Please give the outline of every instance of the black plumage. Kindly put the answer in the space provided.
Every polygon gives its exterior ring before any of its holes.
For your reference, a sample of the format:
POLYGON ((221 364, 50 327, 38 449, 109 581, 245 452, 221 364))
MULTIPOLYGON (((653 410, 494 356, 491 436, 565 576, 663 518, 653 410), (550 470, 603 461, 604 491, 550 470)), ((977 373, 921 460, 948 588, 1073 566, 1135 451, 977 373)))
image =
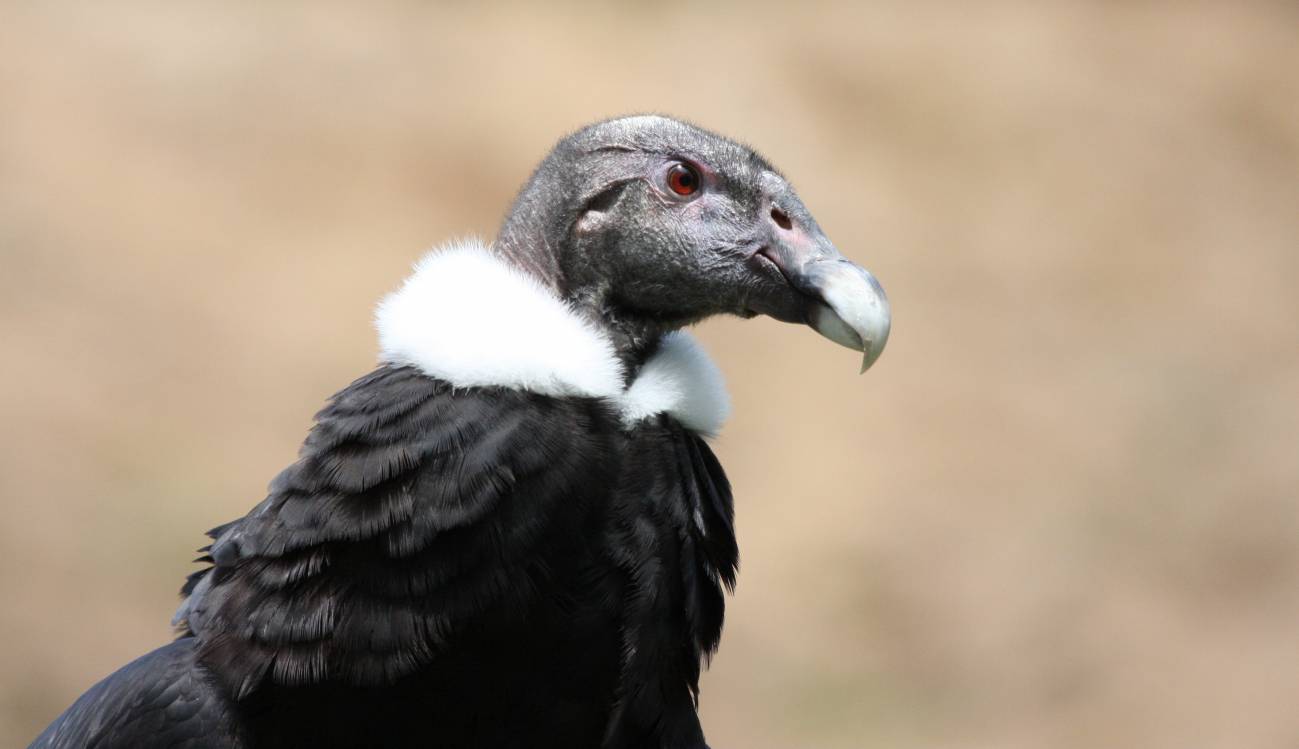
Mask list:
MULTIPOLYGON (((92 688, 35 740, 35 747, 703 747, 696 709, 701 666, 719 646, 726 589, 734 585, 738 558, 730 485, 700 430, 672 409, 631 418, 616 394, 582 392, 580 387, 466 383, 393 359, 340 391, 318 415, 297 460, 272 481, 267 497, 243 518, 210 531, 213 542, 184 586, 178 640, 128 665, 92 688)), ((541 283, 602 336, 633 389, 675 327, 713 312, 796 314, 790 309, 841 309, 799 286, 802 271, 777 257, 775 274, 755 255, 773 239, 752 240, 756 226, 780 225, 770 201, 786 201, 781 216, 807 213, 789 196, 760 189, 771 168, 742 146, 666 118, 638 118, 599 124, 566 139, 525 189, 494 252, 541 283), (590 226, 611 212, 649 210, 624 169, 656 174, 661 159, 709 159, 708 169, 733 181, 731 206, 753 204, 749 225, 734 211, 692 219, 708 227, 697 247, 752 247, 731 266, 666 257, 680 250, 680 214, 651 237, 590 226), (574 167, 602 155, 593 140, 617 153, 659 154, 624 166, 574 167), (608 256, 629 254, 632 240, 643 244, 631 284, 608 256), (703 307, 718 282, 747 284, 703 307), (655 253, 664 254, 662 280, 644 274, 655 253), (554 194, 566 174, 577 183, 566 195, 554 194), (545 217, 531 239, 523 227, 545 217)), ((807 237, 822 237, 810 222, 807 237)))

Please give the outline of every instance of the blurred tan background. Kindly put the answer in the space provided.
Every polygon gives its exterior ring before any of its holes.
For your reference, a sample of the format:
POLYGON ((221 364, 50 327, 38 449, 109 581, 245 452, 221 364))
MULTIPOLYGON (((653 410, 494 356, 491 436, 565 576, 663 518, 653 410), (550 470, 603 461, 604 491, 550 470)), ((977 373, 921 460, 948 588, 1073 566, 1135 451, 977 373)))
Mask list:
POLYGON ((316 408, 375 360, 370 309, 426 247, 465 232, 491 236, 517 187, 558 136, 597 117, 637 111, 670 112, 755 144, 792 179, 832 239, 881 278, 895 305, 894 339, 876 369, 858 378, 854 356, 806 330, 766 321, 713 320, 699 330, 731 381, 736 414, 716 445, 736 487, 743 566, 721 652, 704 682, 702 714, 715 747, 1299 747, 1299 87, 1299 7, 1280 3, 1067 4, 1022 0, 981 4, 636 4, 497 7, 413 3, 4 3, 0 19, 0 746, 21 746, 96 679, 167 639, 178 588, 206 528, 244 513, 294 454, 316 408))

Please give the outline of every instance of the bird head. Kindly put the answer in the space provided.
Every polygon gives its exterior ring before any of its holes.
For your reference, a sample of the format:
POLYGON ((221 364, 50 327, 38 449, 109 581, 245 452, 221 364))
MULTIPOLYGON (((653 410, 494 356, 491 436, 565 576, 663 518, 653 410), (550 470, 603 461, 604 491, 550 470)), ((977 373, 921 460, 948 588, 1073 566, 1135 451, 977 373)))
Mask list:
POLYGON ((497 249, 548 284, 574 307, 608 330, 623 353, 648 347, 664 333, 716 314, 766 315, 781 321, 807 324, 827 338, 863 353, 862 372, 881 354, 890 330, 890 306, 881 286, 869 272, 840 255, 786 179, 753 149, 686 123, 662 116, 633 116, 593 124, 561 140, 522 189, 497 240, 497 249))

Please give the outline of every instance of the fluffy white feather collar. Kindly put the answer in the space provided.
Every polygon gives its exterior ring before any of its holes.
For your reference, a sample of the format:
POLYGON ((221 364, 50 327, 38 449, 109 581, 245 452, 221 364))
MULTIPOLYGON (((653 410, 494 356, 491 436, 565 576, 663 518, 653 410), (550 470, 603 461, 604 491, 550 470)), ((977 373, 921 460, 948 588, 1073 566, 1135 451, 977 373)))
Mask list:
POLYGON ((624 371, 607 336, 534 279, 499 259, 481 241, 467 240, 437 248, 421 259, 403 286, 380 301, 375 318, 383 362, 416 366, 427 374, 460 386, 501 386, 553 396, 585 396, 614 400, 628 425, 665 412, 696 432, 716 434, 729 413, 729 400, 721 374, 702 348, 685 332, 670 333, 627 388, 623 386, 624 371))

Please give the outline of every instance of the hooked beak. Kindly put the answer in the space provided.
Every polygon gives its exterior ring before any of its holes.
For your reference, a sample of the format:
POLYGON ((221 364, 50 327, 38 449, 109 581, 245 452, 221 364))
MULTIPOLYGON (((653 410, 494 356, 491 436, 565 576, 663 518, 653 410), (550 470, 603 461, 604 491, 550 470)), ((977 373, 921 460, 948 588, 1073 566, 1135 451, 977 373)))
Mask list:
POLYGON ((819 297, 821 302, 813 301, 807 306, 806 322, 821 335, 847 347, 864 353, 860 372, 864 373, 880 356, 888 339, 891 325, 891 312, 889 303, 882 287, 870 272, 841 257, 835 260, 821 261, 808 264, 801 279, 804 284, 798 290, 814 298, 819 297))
POLYGON ((802 222, 777 209, 772 209, 773 229, 770 242, 755 253, 754 258, 778 271, 784 283, 765 287, 771 292, 754 301, 753 310, 784 321, 805 323, 830 340, 863 353, 861 372, 865 372, 881 355, 889 336, 891 321, 890 305, 882 287, 870 272, 843 257, 807 215, 802 222))
POLYGON ((889 336, 891 321, 890 305, 882 287, 870 272, 843 257, 825 241, 810 252, 801 250, 800 243, 776 243, 760 253, 776 266, 789 284, 801 297, 801 320, 823 336, 841 345, 864 353, 860 372, 865 372, 881 355, 889 336))

